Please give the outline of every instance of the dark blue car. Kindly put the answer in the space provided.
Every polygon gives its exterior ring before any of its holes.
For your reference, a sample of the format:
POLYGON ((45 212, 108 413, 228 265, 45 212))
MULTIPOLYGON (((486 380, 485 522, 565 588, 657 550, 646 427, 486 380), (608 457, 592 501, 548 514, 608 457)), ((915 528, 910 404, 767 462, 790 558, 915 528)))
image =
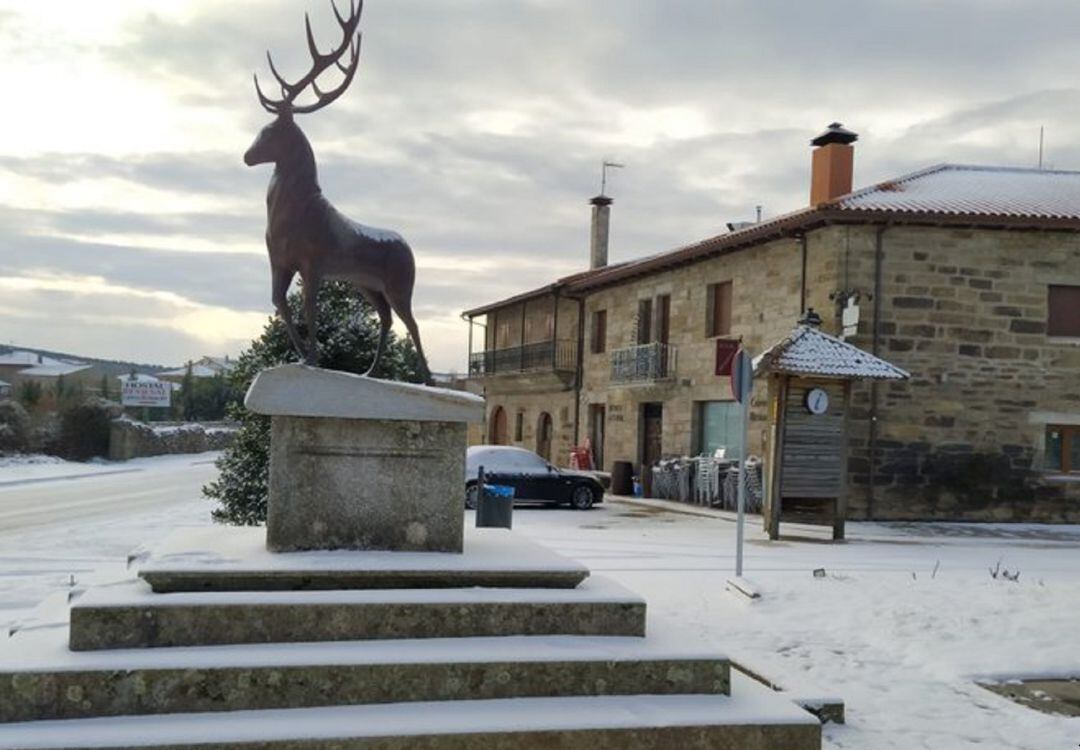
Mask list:
POLYGON ((555 467, 534 452, 512 446, 483 445, 470 447, 467 452, 465 506, 473 510, 476 506, 478 495, 476 485, 478 468, 483 466, 487 483, 514 487, 515 502, 565 504, 580 510, 586 510, 603 500, 604 489, 599 480, 590 473, 562 469, 555 467))

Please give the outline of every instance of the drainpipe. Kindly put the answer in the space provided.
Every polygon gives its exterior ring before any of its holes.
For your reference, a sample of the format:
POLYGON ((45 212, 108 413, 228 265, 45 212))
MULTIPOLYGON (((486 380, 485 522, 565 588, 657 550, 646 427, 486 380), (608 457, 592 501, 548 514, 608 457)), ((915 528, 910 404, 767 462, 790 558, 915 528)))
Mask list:
POLYGON ((581 392, 583 381, 583 366, 585 323, 585 298, 578 298, 578 321, 577 350, 574 385, 574 446, 580 445, 580 416, 581 392))
MULTIPOLYGON (((883 235, 890 225, 884 224, 876 228, 875 241, 874 284, 872 342, 872 353, 875 357, 879 355, 880 347, 883 274, 883 235)), ((869 442, 869 490, 867 500, 867 520, 873 519, 874 512, 878 427, 879 381, 873 380, 871 384, 871 400, 869 442)))
POLYGON ((797 236, 800 245, 801 261, 801 278, 800 301, 800 317, 806 313, 807 308, 806 304, 807 294, 807 239, 806 234, 801 232, 797 236))

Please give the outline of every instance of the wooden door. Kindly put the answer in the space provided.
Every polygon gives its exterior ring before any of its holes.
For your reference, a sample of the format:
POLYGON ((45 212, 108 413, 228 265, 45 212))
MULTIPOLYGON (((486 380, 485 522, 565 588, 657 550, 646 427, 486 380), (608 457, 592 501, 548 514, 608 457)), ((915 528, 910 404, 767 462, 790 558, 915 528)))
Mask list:
POLYGON ((591 447, 593 458, 593 468, 602 471, 604 467, 604 445, 606 425, 606 405, 592 404, 590 408, 590 429, 591 447))
POLYGON ((507 419, 505 410, 500 406, 496 406, 491 416, 489 434, 489 444, 502 445, 508 444, 507 433, 507 419))
POLYGON ((643 469, 653 466, 662 456, 662 425, 663 407, 661 403, 647 403, 642 405, 642 421, 643 427, 642 450, 642 458, 643 469))

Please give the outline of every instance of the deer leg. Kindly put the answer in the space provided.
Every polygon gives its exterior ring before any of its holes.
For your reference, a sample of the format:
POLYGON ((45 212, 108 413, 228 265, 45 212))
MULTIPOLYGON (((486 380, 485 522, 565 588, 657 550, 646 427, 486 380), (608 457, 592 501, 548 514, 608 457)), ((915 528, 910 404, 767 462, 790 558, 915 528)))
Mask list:
POLYGON ((394 312, 405 325, 419 356, 424 383, 428 385, 434 384, 421 343, 418 328, 411 311, 411 302, 407 297, 403 298, 388 293, 387 298, 394 312))
POLYGON ((379 318, 380 326, 380 333, 376 351, 371 364, 365 374, 370 376, 377 366, 385 349, 392 322, 391 307, 385 295, 372 289, 364 287, 358 287, 359 291, 375 310, 379 318))
POLYGON ((288 336, 293 346, 302 358, 306 356, 304 345, 295 327, 287 299, 287 293, 295 273, 280 268, 272 267, 272 299, 276 312, 283 322, 288 336))
POLYGON ((307 341, 305 363, 312 366, 318 366, 317 323, 317 298, 321 280, 312 274, 306 276, 302 274, 303 290, 303 298, 305 321, 307 329, 307 341))

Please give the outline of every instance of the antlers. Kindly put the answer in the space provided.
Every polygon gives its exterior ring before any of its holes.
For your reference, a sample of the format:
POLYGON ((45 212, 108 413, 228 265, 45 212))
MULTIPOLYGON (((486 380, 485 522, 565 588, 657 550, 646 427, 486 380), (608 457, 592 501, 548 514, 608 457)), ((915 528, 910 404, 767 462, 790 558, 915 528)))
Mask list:
POLYGON ((331 0, 333 11, 343 33, 343 39, 338 47, 326 54, 319 53, 313 35, 308 14, 305 13, 305 27, 308 48, 313 61, 311 71, 294 83, 288 83, 277 71, 268 50, 267 54, 270 70, 280 86, 283 99, 273 101, 262 93, 256 73, 254 81, 260 103, 270 114, 295 113, 311 113, 331 103, 342 94, 349 85, 357 69, 360 51, 361 34, 356 31, 363 7, 363 0, 354 8, 355 0, 350 0, 350 13, 348 19, 343 19, 338 10, 335 1, 331 0), (316 78, 332 65, 336 66, 345 76, 339 87, 324 93, 317 87, 316 78), (316 96, 316 101, 310 105, 294 106, 293 101, 310 85, 316 96), (348 66, 342 65, 340 59, 347 49, 351 55, 348 66))

